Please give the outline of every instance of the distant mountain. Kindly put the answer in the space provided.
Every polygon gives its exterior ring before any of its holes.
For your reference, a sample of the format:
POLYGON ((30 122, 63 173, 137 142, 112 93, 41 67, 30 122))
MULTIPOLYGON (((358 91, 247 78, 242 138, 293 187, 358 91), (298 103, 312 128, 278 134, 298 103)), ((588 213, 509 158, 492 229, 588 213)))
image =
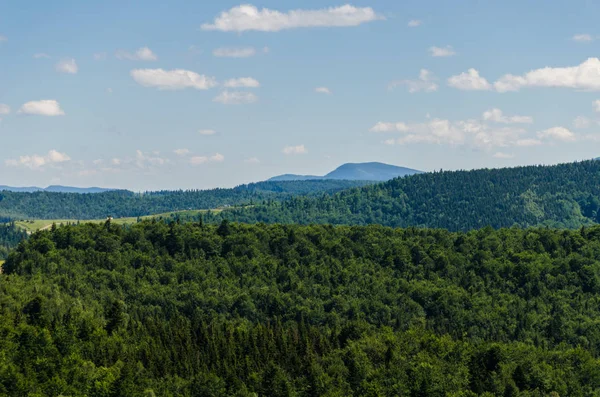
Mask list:
POLYGON ((288 174, 277 176, 270 179, 267 181, 283 181, 324 179, 337 180, 350 180, 387 181, 394 178, 412 175, 422 173, 422 171, 376 162, 370 162, 366 163, 346 163, 324 176, 300 175, 288 174))
POLYGON ((35 192, 44 191, 48 192, 71 193, 99 193, 116 190, 116 189, 101 188, 97 187, 82 188, 66 186, 57 185, 53 185, 43 188, 33 186, 29 187, 15 187, 3 185, 0 185, 0 191, 25 192, 35 192))

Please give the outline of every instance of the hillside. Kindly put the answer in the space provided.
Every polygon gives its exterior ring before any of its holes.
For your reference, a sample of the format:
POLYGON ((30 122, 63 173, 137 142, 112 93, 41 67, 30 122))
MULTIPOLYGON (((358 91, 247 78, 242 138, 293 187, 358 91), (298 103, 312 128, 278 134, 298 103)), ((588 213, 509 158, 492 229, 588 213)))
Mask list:
POLYGON ((91 194, 57 193, 44 191, 29 193, 0 191, 0 223, 13 219, 105 219, 108 215, 117 218, 142 216, 175 211, 211 209, 227 206, 247 205, 261 203, 265 201, 276 201, 285 200, 298 195, 306 196, 328 194, 349 188, 366 185, 374 182, 365 181, 324 180, 320 181, 284 182, 263 182, 243 185, 230 189, 192 190, 146 192, 140 194, 122 190, 91 194))
POLYGON ((9 258, 0 277, 0 395, 7 396, 250 396, 297 397, 322 396, 593 396, 600 387, 600 304, 600 227, 576 231, 486 229, 466 234, 435 230, 316 226, 170 224, 145 222, 126 228, 110 224, 61 227, 35 234, 9 258))
POLYGON ((270 178, 269 181, 313 180, 318 179, 347 180, 378 181, 387 181, 394 178, 421 173, 421 171, 411 169, 377 162, 370 162, 366 163, 348 163, 344 164, 333 171, 323 176, 286 174, 270 178))
POLYGON ((224 218, 243 222, 343 224, 363 225, 376 224, 397 227, 411 226, 441 228, 456 231, 485 227, 489 225, 495 228, 517 226, 523 227, 541 225, 573 228, 600 222, 600 161, 586 161, 552 166, 534 166, 499 169, 426 173, 393 180, 380 184, 347 190, 328 197, 311 198, 297 197, 284 202, 225 212, 217 215, 211 220, 217 222, 224 218))

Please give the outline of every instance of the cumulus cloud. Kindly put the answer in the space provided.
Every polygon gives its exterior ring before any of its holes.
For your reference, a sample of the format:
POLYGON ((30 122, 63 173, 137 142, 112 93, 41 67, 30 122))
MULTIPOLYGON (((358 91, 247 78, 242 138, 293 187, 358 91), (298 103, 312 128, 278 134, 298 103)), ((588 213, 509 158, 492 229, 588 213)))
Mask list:
POLYGON ((230 79, 226 81, 225 80, 224 87, 231 88, 256 88, 260 87, 260 83, 255 79, 250 77, 242 77, 244 78, 230 79))
POLYGON ((130 72, 133 79, 139 84, 146 87, 155 87, 161 90, 182 90, 188 88, 193 88, 199 90, 206 90, 216 86, 218 82, 212 77, 208 77, 191 71, 180 69, 171 70, 155 69, 135 69, 130 72))
POLYGON ((360 8, 349 5, 316 10, 293 10, 285 12, 264 8, 260 9, 250 4, 236 6, 223 12, 214 19, 213 23, 207 23, 200 26, 202 30, 214 30, 226 32, 237 32, 252 31, 275 32, 287 29, 315 27, 347 27, 354 26, 384 18, 376 13, 371 7, 360 8))
POLYGON ((207 163, 216 162, 223 162, 225 158, 222 154, 218 153, 214 154, 216 155, 210 156, 195 156, 190 158, 189 162, 193 165, 199 165, 207 163))
POLYGON ((576 140, 576 135, 568 129, 564 127, 554 127, 541 131, 537 133, 538 138, 543 139, 547 139, 560 141, 565 142, 571 142, 576 140))
POLYGON ((216 134, 216 131, 211 129, 203 129, 198 131, 200 133, 198 134, 209 136, 207 135, 212 135, 216 134))
POLYGON ((300 145, 294 146, 287 146, 282 149, 282 153, 289 155, 304 154, 308 153, 307 149, 306 149, 304 144, 300 145))
POLYGON ((411 123, 399 122, 395 123, 379 122, 370 129, 371 132, 401 133, 400 138, 389 138, 383 142, 388 145, 398 144, 402 145, 419 143, 428 144, 469 145, 476 148, 489 150, 494 147, 504 147, 515 146, 517 142, 526 131, 520 128, 504 127, 498 128, 474 119, 455 121, 434 118, 421 123, 411 123))
POLYGON ((467 72, 464 72, 459 75, 453 76, 448 79, 448 85, 452 87, 460 90, 471 91, 479 91, 490 90, 492 87, 490 83, 484 78, 480 76, 478 71, 474 68, 470 68, 467 72))
POLYGON ((498 92, 517 91, 525 87, 550 87, 571 88, 579 90, 590 91, 600 90, 600 58, 590 58, 579 65, 570 67, 548 67, 532 70, 523 75, 518 75, 506 74, 493 84, 498 92))
POLYGON ((586 117, 582 116, 579 116, 574 119, 573 123, 573 127, 577 129, 585 129, 590 127, 591 125, 591 120, 586 117))
POLYGON ((124 50, 118 50, 115 54, 116 58, 122 60, 146 61, 156 61, 158 58, 156 54, 152 50, 147 47, 142 47, 137 50, 133 53, 128 52, 124 50))
POLYGON ((595 100, 593 103, 593 108, 595 112, 600 112, 600 100, 595 100))
POLYGON ((254 94, 249 92, 233 91, 222 91, 218 96, 213 99, 213 101, 227 105, 232 105, 247 104, 254 103, 258 101, 258 97, 254 94))
POLYGON ((573 42, 574 41, 579 42, 590 42, 594 40, 592 36, 589 34, 577 34, 572 37, 573 42))
POLYGON ((511 159, 515 157, 513 156, 515 155, 502 152, 496 152, 493 156, 494 158, 501 159, 511 159))
POLYGON ((7 105, 5 104, 1 104, 0 102, 0 115, 6 115, 10 113, 11 112, 11 108, 7 105))
POLYGON ((184 156, 190 153, 191 152, 187 149, 183 148, 181 149, 176 149, 173 151, 176 155, 180 156, 184 156))
POLYGON ((318 87, 314 89, 316 93, 320 93, 330 95, 332 94, 331 90, 327 87, 318 87))
POLYGON ((447 45, 449 46, 443 47, 439 47, 433 46, 429 48, 430 55, 433 57, 448 57, 456 55, 456 53, 453 48, 454 47, 447 45))
POLYGON ((391 82, 388 87, 389 89, 393 89, 398 86, 406 86, 409 93, 424 92, 434 92, 438 90, 438 85, 435 81, 436 79, 434 75, 429 71, 425 69, 421 69, 418 79, 414 80, 400 80, 391 82))
POLYGON ((256 51, 254 47, 234 48, 227 48, 224 47, 213 50, 213 55, 216 57, 242 58, 252 57, 252 56, 256 55, 256 51))
POLYGON ((75 60, 75 59, 70 58, 72 59, 64 59, 60 61, 56 64, 56 69, 58 72, 72 74, 76 74, 78 71, 78 66, 75 60))
POLYGON ((65 115, 64 111, 61 108, 59 103, 55 100, 40 100, 38 101, 31 101, 26 103, 22 105, 18 112, 18 113, 23 114, 35 115, 50 116, 60 116, 65 115))
POLYGON ((408 125, 402 122, 395 123, 387 122, 378 122, 368 131, 373 132, 405 132, 409 131, 408 125))
MULTIPOLYGON (((137 167, 142 169, 146 169, 151 167, 162 166, 168 163, 170 161, 167 159, 159 156, 158 152, 149 153, 145 153, 140 150, 136 150, 136 156, 134 162, 137 167)), ((123 163, 119 160, 119 164, 123 163)))
POLYGON ((17 159, 10 159, 5 161, 5 165, 12 167, 23 167, 28 168, 34 170, 39 170, 47 166, 51 166, 70 161, 70 157, 66 153, 61 153, 53 149, 49 151, 47 155, 36 155, 38 154, 21 156, 17 159))
POLYGON ((493 108, 483 113, 483 120, 488 121, 499 123, 511 124, 515 123, 523 123, 528 124, 533 123, 533 118, 528 116, 505 116, 501 110, 497 108, 493 108))
POLYGON ((410 20, 407 25, 409 27, 417 27, 421 25, 422 23, 422 21, 420 20, 410 20))

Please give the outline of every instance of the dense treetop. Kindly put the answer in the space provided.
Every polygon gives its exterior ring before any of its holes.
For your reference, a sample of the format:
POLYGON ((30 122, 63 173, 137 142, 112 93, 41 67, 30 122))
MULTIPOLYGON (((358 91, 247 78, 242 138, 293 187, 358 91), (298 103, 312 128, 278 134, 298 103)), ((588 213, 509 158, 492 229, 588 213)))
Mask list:
POLYGON ((58 227, 35 234, 10 255, 0 279, 0 396, 473 396, 598 396, 600 381, 600 227, 558 231, 547 229, 485 229, 463 233, 411 228, 260 225, 183 223, 144 222, 124 228, 109 224, 58 227))

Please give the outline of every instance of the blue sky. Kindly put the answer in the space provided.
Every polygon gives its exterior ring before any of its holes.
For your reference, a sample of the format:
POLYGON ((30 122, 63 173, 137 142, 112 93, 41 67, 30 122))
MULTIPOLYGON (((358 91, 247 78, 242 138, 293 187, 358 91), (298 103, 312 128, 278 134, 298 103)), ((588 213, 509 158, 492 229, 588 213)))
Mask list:
POLYGON ((600 3, 593 1, 374 1, 354 3, 315 1, 265 1, 245 4, 231 1, 56 1, 50 2, 0 2, 0 183, 20 186, 58 184, 128 188, 133 190, 226 187, 287 173, 324 174, 344 162, 380 161, 423 170, 463 169, 574 161, 600 156, 600 32, 597 26, 600 3))

